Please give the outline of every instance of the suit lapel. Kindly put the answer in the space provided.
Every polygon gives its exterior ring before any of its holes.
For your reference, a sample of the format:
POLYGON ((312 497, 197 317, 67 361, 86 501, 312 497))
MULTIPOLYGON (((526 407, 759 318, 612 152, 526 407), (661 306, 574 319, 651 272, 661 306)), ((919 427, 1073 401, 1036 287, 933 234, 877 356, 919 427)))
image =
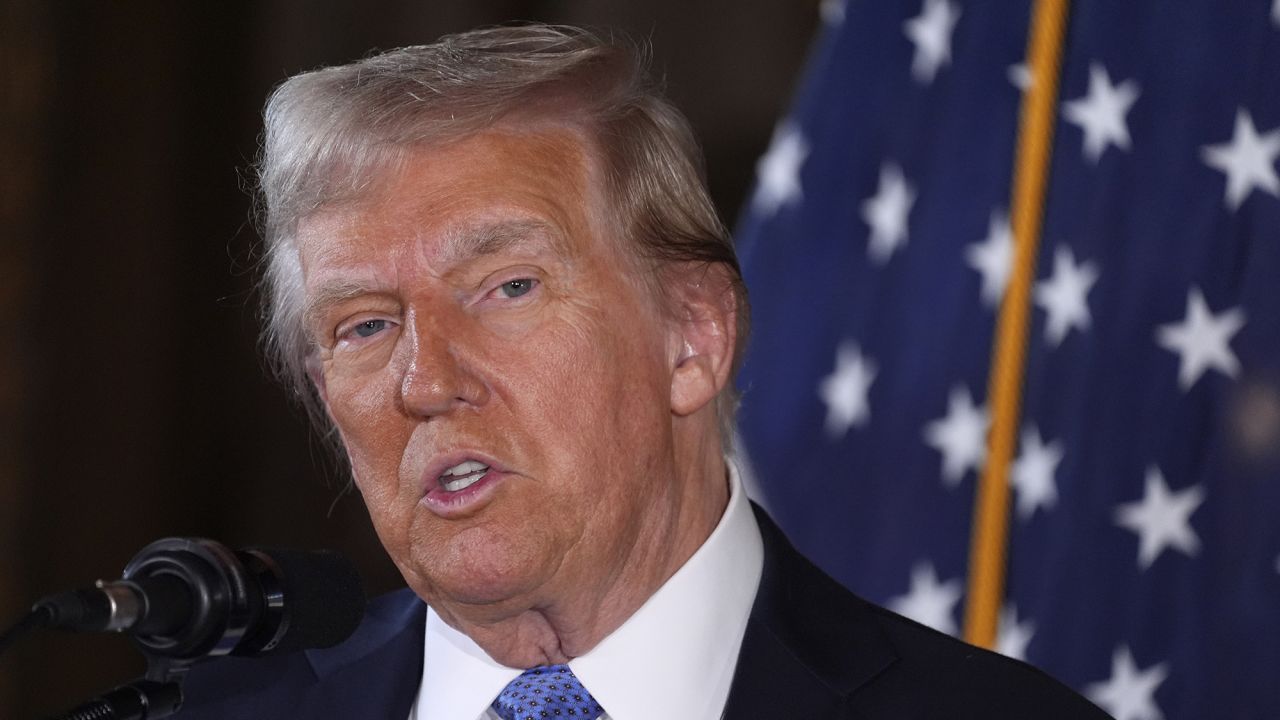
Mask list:
POLYGON ((750 720, 769 718, 813 718, 832 717, 843 702, 843 696, 820 680, 765 624, 753 618, 749 622, 724 715, 725 720, 750 720))
POLYGON ((390 595, 376 607, 371 607, 365 622, 353 638, 336 648, 308 651, 307 656, 318 679, 319 692, 308 696, 306 705, 311 714, 299 712, 299 717, 366 717, 376 709, 378 716, 396 719, 407 717, 418 691, 422 674, 426 606, 408 589, 390 595))
POLYGON ((895 662, 897 655, 877 624, 869 606, 830 578, 796 551, 774 523, 758 506, 754 506, 765 549, 763 575, 747 628, 725 714, 725 719, 847 717, 846 703, 849 696, 895 662))

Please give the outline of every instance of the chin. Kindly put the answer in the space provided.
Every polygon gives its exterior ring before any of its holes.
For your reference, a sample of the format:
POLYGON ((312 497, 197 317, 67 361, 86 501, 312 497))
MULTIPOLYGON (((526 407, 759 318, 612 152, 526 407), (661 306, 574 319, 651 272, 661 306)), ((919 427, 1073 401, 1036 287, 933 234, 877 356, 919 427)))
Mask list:
POLYGON ((532 594, 549 578, 556 564, 550 561, 550 553, 541 552, 543 545, 538 539, 505 528, 471 527, 438 542, 416 542, 410 552, 414 574, 423 579, 427 588, 420 588, 410 579, 410 584, 429 601, 476 606, 499 606, 508 605, 532 594))

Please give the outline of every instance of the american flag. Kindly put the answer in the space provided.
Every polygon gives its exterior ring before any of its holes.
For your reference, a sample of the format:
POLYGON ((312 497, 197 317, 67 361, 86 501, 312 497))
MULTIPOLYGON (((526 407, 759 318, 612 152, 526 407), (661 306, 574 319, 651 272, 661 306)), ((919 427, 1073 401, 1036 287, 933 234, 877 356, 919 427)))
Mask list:
MULTIPOLYGON (((1120 720, 1280 717, 1280 0, 1075 0, 1067 10, 1042 228, 1034 271, 1017 445, 1011 468, 1007 575, 996 649, 1037 665, 1085 694, 1120 720)), ((975 489, 986 459, 991 412, 987 397, 997 316, 1014 256, 1009 220, 1020 103, 1034 75, 1025 58, 1034 8, 1029 3, 955 0, 831 1, 790 114, 780 120, 737 235, 753 305, 753 338, 740 382, 745 392, 738 428, 760 495, 801 550, 854 591, 950 634, 961 632, 975 489)))

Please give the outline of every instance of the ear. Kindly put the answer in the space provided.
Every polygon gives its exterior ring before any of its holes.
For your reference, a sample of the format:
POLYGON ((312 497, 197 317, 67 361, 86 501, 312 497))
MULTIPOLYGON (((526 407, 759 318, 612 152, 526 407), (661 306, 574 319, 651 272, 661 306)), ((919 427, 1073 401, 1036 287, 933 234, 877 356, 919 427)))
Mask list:
POLYGON ((668 349, 672 364, 671 393, 671 410, 678 416, 691 415, 711 403, 730 380, 734 358, 737 330, 737 302, 730 271, 719 263, 687 263, 668 270, 668 279, 673 315, 668 349))

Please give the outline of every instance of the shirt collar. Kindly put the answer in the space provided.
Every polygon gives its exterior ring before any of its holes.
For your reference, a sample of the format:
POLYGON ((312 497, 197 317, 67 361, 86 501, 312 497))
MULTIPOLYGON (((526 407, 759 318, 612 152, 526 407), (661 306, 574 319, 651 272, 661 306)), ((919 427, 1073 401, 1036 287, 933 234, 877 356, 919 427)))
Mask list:
MULTIPOLYGON (((728 459, 730 495, 724 515, 705 543, 633 615, 589 652, 568 663, 573 671, 613 720, 639 720, 658 717, 674 720, 699 720, 720 716, 726 702, 752 603, 759 583, 764 558, 761 537, 734 461, 728 459)), ((417 705, 418 720, 476 720, 505 686, 523 671, 495 663, 472 639, 444 623, 432 609, 427 612, 423 678, 417 705)))

